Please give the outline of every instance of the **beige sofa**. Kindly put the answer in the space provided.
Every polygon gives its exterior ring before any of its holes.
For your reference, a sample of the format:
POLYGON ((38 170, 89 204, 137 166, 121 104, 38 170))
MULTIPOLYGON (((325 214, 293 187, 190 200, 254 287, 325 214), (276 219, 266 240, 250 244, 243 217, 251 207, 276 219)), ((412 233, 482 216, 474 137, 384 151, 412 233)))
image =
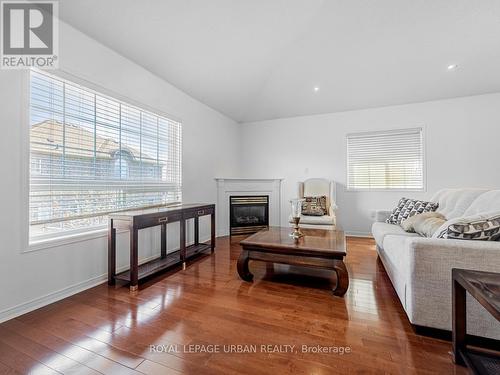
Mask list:
MULTIPOLYGON (((410 321, 414 325, 451 331, 452 320, 451 268, 460 268, 496 272, 500 272, 500 241, 480 241, 425 238, 413 233, 406 233, 400 226, 386 223, 386 218, 390 215, 390 211, 376 211, 376 221, 372 227, 372 233, 377 245, 377 252, 389 276, 410 321)), ((468 189, 445 189, 434 195, 430 200, 439 204, 437 211, 443 214, 448 221, 436 232, 435 236, 455 219, 462 217, 474 216, 478 214, 500 212, 500 190, 468 189)), ((467 298, 468 333, 479 336, 500 339, 500 324, 494 319, 473 299, 467 298)))

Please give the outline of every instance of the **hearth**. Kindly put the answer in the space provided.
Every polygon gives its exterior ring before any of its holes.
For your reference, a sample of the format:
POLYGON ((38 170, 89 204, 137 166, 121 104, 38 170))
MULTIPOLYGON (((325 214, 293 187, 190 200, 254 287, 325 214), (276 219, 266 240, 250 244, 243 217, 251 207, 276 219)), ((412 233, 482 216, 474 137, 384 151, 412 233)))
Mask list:
POLYGON ((269 195, 259 195, 257 196, 230 196, 230 235, 249 234, 254 233, 269 226, 269 195))

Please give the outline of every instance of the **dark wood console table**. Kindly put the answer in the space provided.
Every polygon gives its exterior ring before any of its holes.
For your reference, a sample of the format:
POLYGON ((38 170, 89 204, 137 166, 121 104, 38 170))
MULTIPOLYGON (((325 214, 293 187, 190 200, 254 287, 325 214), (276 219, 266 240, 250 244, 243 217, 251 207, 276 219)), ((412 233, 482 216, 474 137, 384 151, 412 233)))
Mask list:
POLYGON ((175 205, 139 210, 124 211, 109 215, 108 238, 108 285, 114 285, 116 280, 121 280, 129 282, 131 291, 137 290, 139 280, 170 267, 181 264, 184 270, 186 266, 186 260, 204 251, 210 249, 213 253, 215 246, 215 204, 179 204, 175 205), (161 225, 161 253, 160 257, 140 265, 138 263, 138 230, 161 225), (116 275, 116 229, 130 230, 130 269, 116 275), (167 223, 180 222, 180 249, 167 255, 167 223), (199 243, 199 216, 211 215, 211 244, 199 243), (186 247, 186 223, 187 219, 194 219, 194 244, 186 247))
POLYGON ((500 353, 498 350, 500 343, 496 346, 496 350, 483 349, 476 347, 471 347, 467 345, 466 315, 466 291, 485 308, 496 320, 500 322, 500 273, 476 271, 461 269, 452 269, 453 308, 452 339, 454 363, 461 365, 467 365, 473 374, 500 374, 500 353))

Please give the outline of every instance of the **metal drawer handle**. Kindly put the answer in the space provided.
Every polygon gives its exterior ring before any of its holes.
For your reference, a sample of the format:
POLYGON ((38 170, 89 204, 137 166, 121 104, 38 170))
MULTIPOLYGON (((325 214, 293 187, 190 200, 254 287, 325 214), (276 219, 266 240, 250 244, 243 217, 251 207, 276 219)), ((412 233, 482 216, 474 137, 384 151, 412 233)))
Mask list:
POLYGON ((168 217, 163 217, 165 218, 159 218, 158 221, 160 223, 166 223, 168 221, 168 217))
POLYGON ((196 213, 199 215, 203 215, 204 214, 204 210, 200 210, 196 213))

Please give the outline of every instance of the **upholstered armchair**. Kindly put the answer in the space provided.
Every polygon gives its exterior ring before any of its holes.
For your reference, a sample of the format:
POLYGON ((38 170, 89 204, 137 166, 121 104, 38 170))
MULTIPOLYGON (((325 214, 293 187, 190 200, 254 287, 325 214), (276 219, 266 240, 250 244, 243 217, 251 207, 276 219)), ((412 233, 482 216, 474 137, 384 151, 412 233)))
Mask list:
POLYGON ((320 178, 312 178, 298 183, 297 198, 326 196, 327 200, 327 204, 328 214, 321 216, 313 216, 301 215, 300 223, 300 227, 307 228, 326 229, 335 230, 336 226, 336 218, 335 211, 337 207, 336 202, 336 186, 334 181, 332 181, 320 178))

